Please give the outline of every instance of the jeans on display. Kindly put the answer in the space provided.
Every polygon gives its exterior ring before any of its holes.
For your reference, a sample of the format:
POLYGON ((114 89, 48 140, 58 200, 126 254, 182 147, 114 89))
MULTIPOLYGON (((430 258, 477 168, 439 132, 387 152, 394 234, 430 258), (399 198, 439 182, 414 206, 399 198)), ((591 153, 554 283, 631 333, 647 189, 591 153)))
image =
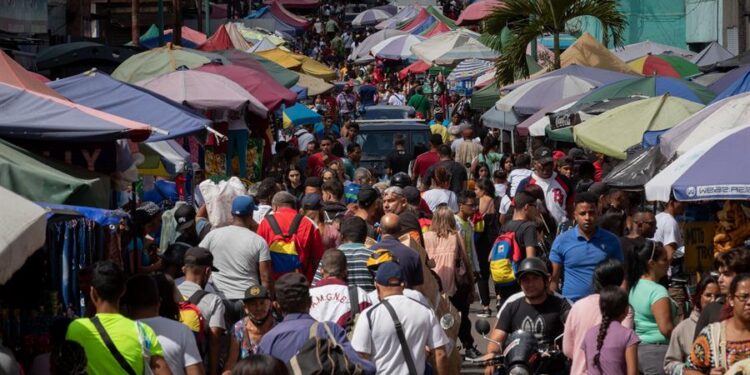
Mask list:
POLYGON ((247 171, 247 146, 249 138, 249 132, 245 129, 238 130, 229 130, 228 135, 228 145, 226 155, 226 176, 232 176, 232 160, 235 152, 239 159, 239 177, 243 178, 246 177, 247 171))

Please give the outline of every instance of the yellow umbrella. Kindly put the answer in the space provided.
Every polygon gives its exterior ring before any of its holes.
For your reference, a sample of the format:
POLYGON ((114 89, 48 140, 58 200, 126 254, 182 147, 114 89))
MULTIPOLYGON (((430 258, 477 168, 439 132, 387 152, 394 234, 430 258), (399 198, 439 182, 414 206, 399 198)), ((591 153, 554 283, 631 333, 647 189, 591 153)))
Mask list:
POLYGON ((124 82, 133 83, 141 81, 167 73, 176 71, 178 67, 185 66, 190 69, 194 69, 210 62, 208 58, 199 54, 169 43, 166 46, 154 49, 134 55, 126 60, 110 75, 114 78, 124 82))

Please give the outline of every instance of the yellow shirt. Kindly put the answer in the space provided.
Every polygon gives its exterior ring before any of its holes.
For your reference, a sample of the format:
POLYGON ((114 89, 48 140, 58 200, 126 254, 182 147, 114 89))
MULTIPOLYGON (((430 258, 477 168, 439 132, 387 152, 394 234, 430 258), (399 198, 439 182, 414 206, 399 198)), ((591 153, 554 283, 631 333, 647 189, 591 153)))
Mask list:
MULTIPOLYGON (((154 331, 144 323, 138 323, 119 314, 97 314, 102 325, 120 353, 138 375, 144 373, 145 362, 143 353, 145 347, 152 357, 164 357, 163 350, 154 331)), ((69 326, 66 335, 66 340, 77 342, 84 348, 88 363, 87 369, 88 373, 93 375, 102 374, 121 374, 125 372, 106 346, 93 323, 87 317, 74 320, 69 326)))
POLYGON ((441 135, 441 136, 445 145, 448 141, 449 134, 447 128, 441 124, 436 123, 430 126, 430 130, 432 134, 437 134, 441 135))

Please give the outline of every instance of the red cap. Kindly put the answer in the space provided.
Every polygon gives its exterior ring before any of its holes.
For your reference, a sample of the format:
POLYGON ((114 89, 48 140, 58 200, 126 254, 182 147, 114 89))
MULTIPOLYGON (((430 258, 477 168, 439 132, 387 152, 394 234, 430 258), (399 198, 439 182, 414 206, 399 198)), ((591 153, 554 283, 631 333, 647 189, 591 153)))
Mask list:
POLYGON ((553 155, 553 159, 556 161, 565 157, 567 155, 563 152, 558 150, 559 151, 554 151, 552 157, 553 155))

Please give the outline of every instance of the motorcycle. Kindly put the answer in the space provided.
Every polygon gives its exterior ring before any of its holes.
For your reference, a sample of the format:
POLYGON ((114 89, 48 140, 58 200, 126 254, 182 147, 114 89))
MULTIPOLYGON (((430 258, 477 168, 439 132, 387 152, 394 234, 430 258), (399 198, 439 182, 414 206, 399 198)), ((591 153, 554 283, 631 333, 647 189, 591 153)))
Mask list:
POLYGON ((482 365, 495 367, 493 374, 498 375, 536 375, 565 373, 565 358, 556 343, 562 339, 563 335, 556 337, 552 345, 540 345, 534 334, 521 330, 512 333, 505 339, 506 345, 493 340, 486 335, 490 332, 490 323, 484 319, 480 319, 475 322, 475 329, 486 340, 494 343, 504 348, 503 352, 490 357, 485 356, 474 359, 466 359, 467 362, 482 365))

